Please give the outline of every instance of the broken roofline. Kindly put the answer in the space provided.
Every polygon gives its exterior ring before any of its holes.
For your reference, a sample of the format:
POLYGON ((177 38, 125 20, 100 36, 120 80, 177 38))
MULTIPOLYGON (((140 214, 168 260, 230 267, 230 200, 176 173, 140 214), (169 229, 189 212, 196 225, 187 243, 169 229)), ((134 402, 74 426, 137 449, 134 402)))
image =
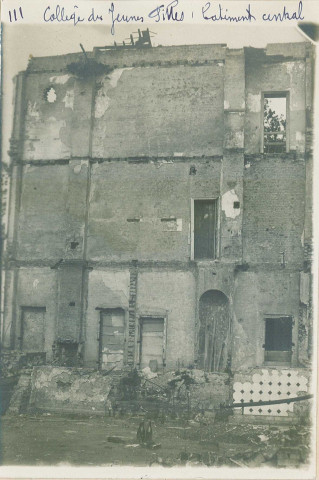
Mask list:
POLYGON ((227 56, 244 55, 254 61, 286 61, 306 58, 309 54, 309 49, 314 47, 308 42, 297 42, 295 43, 269 44, 264 48, 245 47, 238 49, 229 49, 226 44, 206 44, 188 45, 160 46, 149 48, 139 48, 131 45, 129 48, 119 47, 94 47, 93 52, 84 52, 72 53, 47 57, 32 57, 29 62, 27 70, 29 73, 43 71, 65 71, 70 63, 89 60, 94 60, 107 65, 112 68, 123 68, 127 67, 160 65, 165 66, 180 64, 191 65, 197 66, 212 62, 223 62, 227 56))

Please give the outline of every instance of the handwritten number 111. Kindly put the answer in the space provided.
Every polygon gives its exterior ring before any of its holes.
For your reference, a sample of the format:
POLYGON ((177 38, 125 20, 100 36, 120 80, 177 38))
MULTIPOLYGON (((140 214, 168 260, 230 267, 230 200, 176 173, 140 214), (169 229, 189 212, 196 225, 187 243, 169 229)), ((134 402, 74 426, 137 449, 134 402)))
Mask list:
MULTIPOLYGON (((13 13, 14 21, 17 21, 18 20, 17 13, 16 9, 13 9, 13 13)), ((19 12, 22 19, 23 19, 23 14, 22 9, 23 8, 19 7, 19 12)), ((13 21, 12 16, 12 14, 10 10, 9 13, 9 19, 11 23, 13 21)))

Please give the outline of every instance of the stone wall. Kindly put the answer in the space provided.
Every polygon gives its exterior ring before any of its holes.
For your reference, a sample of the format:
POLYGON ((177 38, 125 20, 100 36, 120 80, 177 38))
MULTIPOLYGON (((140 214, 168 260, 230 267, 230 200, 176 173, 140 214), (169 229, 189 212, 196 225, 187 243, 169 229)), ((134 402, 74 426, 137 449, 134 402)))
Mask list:
POLYGON ((99 373, 86 370, 57 367, 42 367, 33 369, 31 383, 31 392, 29 408, 32 410, 72 413, 93 413, 106 414, 111 406, 108 397, 112 387, 112 377, 108 376, 104 376, 99 373))
MULTIPOLYGON (((231 399, 231 385, 228 374, 221 374, 205 373, 199 370, 186 370, 172 371, 152 377, 152 383, 147 381, 147 377, 141 371, 139 384, 135 387, 134 400, 120 387, 121 379, 127 378, 123 373, 121 377, 110 375, 105 376, 93 370, 58 367, 33 367, 31 379, 31 392, 28 409, 30 411, 37 411, 92 414, 108 415, 117 409, 118 404, 128 411, 135 405, 137 409, 146 402, 151 402, 154 408, 162 409, 165 404, 166 413, 175 409, 181 412, 189 410, 194 413, 210 409, 219 409, 220 404, 228 404, 231 399), (189 389, 189 402, 184 379, 185 375, 191 382, 189 389)), ((19 407, 15 401, 9 413, 19 413, 19 407)), ((19 394, 23 382, 15 395, 19 394)))

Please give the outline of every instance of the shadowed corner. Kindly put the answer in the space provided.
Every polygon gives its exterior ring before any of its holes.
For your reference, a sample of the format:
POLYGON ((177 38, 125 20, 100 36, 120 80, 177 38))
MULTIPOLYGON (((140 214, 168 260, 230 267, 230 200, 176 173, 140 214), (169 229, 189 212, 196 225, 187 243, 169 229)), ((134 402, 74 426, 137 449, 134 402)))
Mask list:
POLYGON ((319 25, 314 23, 306 22, 299 22, 297 26, 298 31, 299 31, 309 40, 315 43, 318 43, 319 37, 319 25))

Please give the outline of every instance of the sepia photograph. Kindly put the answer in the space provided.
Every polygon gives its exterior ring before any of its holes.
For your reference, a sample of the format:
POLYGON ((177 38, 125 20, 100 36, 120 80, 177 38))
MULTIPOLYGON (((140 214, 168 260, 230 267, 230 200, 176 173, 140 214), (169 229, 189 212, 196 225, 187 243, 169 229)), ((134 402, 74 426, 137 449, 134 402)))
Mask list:
MULTIPOLYGON (((64 24, 69 14, 49 1, 41 23, 29 24, 13 20, 24 15, 23 7, 10 10, 9 21, 2 23, 2 222, 0 387, 1 391, 1 477, 9 467, 47 467, 47 476, 54 478, 52 467, 129 467, 147 467, 147 478, 185 478, 203 471, 202 478, 242 478, 258 478, 314 478, 315 453, 316 331, 317 273, 314 209, 314 130, 316 43, 298 25, 249 25, 238 20, 229 24, 182 24, 181 1, 162 12, 154 9, 148 16, 163 16, 157 24, 137 15, 131 22, 115 15, 119 2, 106 2, 113 20, 112 25, 88 24, 73 16, 74 25, 64 24), (174 16, 174 24, 162 22, 174 16)), ((216 4, 204 3, 203 17, 218 20, 216 4)), ((255 15, 254 1, 245 15, 255 15)))

